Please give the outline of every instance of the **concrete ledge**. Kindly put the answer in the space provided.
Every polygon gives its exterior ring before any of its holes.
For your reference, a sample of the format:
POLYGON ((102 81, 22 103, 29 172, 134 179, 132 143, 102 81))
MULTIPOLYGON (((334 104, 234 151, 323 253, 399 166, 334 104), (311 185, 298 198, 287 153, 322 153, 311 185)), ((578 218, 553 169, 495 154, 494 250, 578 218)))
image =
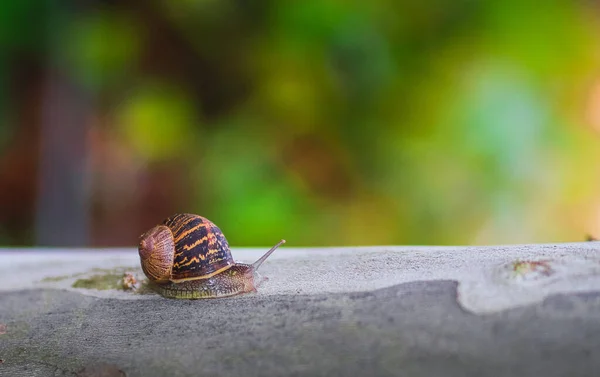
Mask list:
MULTIPOLYGON (((85 250, 0 250, 0 376, 93 375, 101 374, 135 376, 258 375, 432 375, 436 376, 535 375, 596 375, 600 369, 600 242, 567 244, 498 246, 490 247, 381 247, 306 249, 283 247, 260 270, 269 278, 255 294, 228 299, 189 301, 165 299, 155 294, 126 291, 110 285, 95 289, 81 282, 95 282, 98 276, 116 281, 125 270, 142 279, 135 249, 85 250)), ((232 249, 236 260, 252 262, 267 249, 232 249)))

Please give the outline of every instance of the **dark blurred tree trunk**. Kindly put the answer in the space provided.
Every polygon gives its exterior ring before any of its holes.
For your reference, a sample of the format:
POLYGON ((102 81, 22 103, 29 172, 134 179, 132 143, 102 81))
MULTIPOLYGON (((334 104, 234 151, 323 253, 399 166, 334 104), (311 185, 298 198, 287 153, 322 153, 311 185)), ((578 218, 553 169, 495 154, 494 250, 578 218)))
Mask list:
POLYGON ((84 11, 91 5, 87 2, 83 3, 58 2, 47 7, 46 50, 47 68, 42 87, 42 93, 40 125, 40 149, 38 171, 35 234, 37 244, 48 246, 84 246, 88 244, 88 199, 87 132, 90 115, 93 110, 91 103, 91 95, 82 88, 72 76, 72 70, 65 56, 64 33, 68 31, 65 27, 73 16, 84 11))

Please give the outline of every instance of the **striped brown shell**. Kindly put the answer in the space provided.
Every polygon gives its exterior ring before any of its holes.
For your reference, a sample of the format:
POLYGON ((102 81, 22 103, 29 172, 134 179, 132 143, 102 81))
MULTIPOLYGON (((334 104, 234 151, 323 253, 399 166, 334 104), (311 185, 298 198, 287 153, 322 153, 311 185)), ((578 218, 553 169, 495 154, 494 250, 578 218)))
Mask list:
POLYGON ((204 217, 192 214, 178 214, 166 219, 163 224, 171 230, 175 246, 171 275, 173 281, 185 280, 211 277, 229 268, 235 263, 231 254, 229 245, 221 230, 213 223, 204 217))

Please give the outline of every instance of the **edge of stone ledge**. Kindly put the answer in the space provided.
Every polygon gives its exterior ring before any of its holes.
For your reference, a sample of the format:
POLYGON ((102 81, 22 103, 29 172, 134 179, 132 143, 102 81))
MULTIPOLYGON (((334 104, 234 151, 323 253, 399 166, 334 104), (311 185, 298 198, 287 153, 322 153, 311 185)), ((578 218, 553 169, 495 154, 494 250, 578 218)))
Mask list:
MULTIPOLYGON (((410 282, 422 281, 452 280, 458 282, 457 297, 458 304, 470 313, 483 314, 536 303, 551 295, 600 291, 600 242, 579 242, 575 243, 525 244, 477 246, 377 246, 308 248, 286 247, 273 255, 261 270, 270 279, 259 291, 259 296, 366 292, 410 282), (533 269, 519 276, 513 264, 517 261, 549 261, 555 274, 547 276, 533 269)), ((62 289, 96 297, 124 299, 162 299, 156 295, 136 295, 122 291, 73 288, 72 284, 77 277, 93 275, 95 268, 130 270, 142 277, 135 248, 64 249, 56 248, 20 248, 16 249, 0 249, 0 292, 28 289, 62 289), (32 271, 27 280, 23 280, 22 270, 32 271), (46 279, 65 275, 66 279, 46 279)), ((247 248, 231 247, 235 260, 252 262, 268 248, 247 248)))

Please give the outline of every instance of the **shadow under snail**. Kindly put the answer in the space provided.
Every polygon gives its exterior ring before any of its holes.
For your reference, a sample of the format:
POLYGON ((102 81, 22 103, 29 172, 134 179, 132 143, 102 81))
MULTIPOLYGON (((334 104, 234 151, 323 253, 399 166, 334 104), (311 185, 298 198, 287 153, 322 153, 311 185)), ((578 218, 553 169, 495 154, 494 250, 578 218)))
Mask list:
POLYGON ((257 286, 264 280, 257 271, 260 266, 286 240, 282 240, 252 264, 237 263, 233 260, 228 242, 220 229, 208 219, 194 214, 177 214, 168 218, 141 236, 138 248, 142 269, 150 281, 151 287, 164 297, 183 299, 193 299, 227 297, 256 291, 257 286))

